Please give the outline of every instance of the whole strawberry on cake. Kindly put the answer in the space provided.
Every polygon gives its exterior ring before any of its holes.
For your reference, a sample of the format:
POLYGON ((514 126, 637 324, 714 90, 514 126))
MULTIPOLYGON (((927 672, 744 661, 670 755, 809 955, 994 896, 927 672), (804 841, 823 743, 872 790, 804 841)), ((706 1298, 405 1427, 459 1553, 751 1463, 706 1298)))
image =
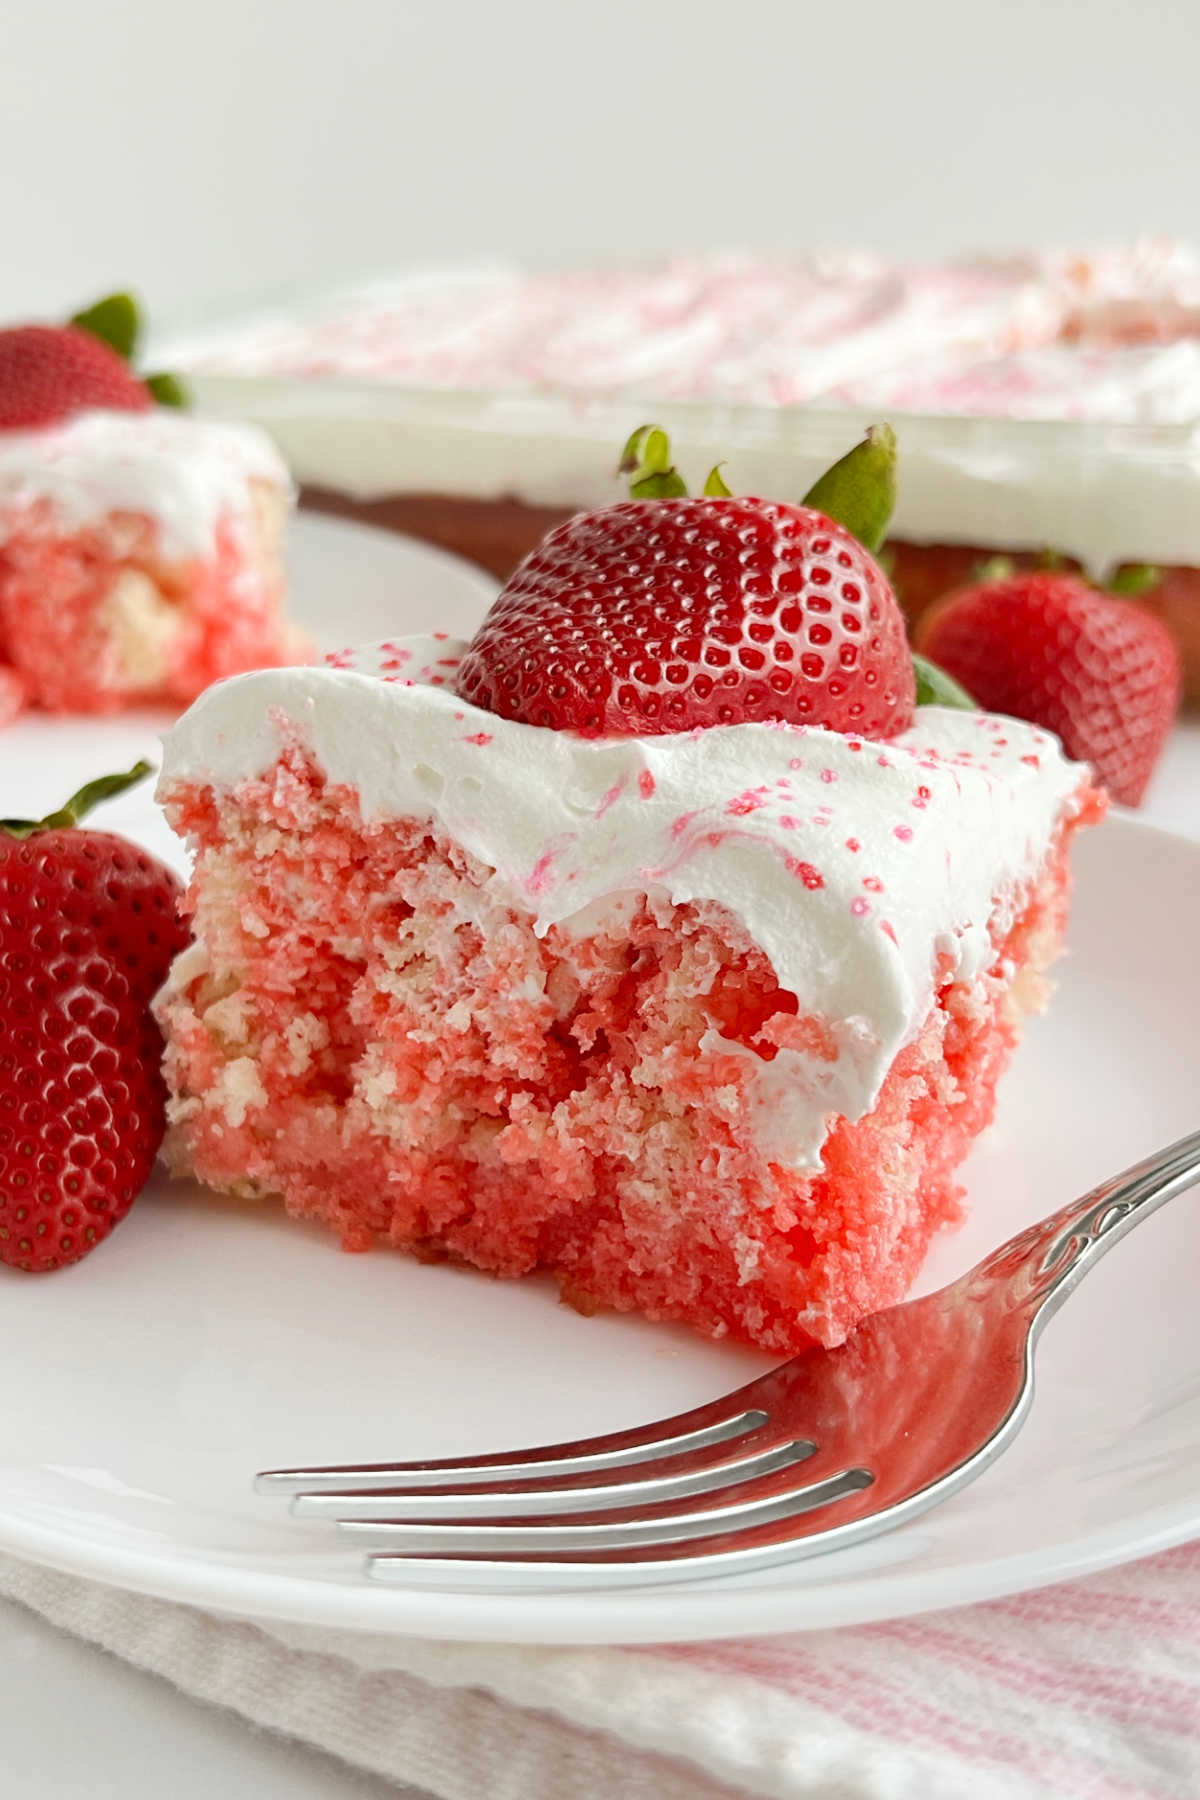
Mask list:
POLYGON ((183 389, 168 375, 139 379, 131 365, 139 332, 138 311, 129 297, 115 294, 66 325, 31 324, 0 330, 0 718, 6 723, 26 700, 53 711, 102 713, 139 703, 186 704, 214 680, 248 669, 308 660, 308 645, 284 618, 283 530, 294 497, 288 472, 268 438, 254 427, 194 418, 181 408, 183 389))
POLYGON ((687 496, 661 432, 644 428, 627 445, 631 498, 557 526, 515 572, 470 645, 436 638, 396 640, 316 669, 243 676, 207 692, 168 737, 160 796, 197 856, 189 900, 195 936, 161 994, 173 1165, 228 1193, 281 1198, 292 1214, 324 1221, 350 1250, 385 1244, 511 1276, 546 1268, 576 1307, 634 1310, 784 1352, 841 1340, 864 1315, 903 1296, 935 1231, 960 1215, 956 1167, 992 1115, 995 1087, 1065 931, 1071 834, 1102 810, 1088 773, 1042 728, 976 711, 952 681, 911 657, 894 595, 875 557, 894 493, 894 439, 881 426, 821 479, 801 505, 733 496, 715 470, 700 497, 687 496))

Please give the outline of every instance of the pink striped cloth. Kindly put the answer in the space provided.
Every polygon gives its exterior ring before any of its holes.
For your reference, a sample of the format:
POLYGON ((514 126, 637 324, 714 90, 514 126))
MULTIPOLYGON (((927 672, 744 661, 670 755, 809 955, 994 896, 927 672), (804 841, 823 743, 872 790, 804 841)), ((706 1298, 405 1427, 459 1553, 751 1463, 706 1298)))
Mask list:
POLYGON ((227 1620, 0 1558, 0 1592, 204 1699, 438 1800, 719 1800, 748 1795, 774 1800, 1178 1800, 1200 1793, 1200 1542, 1083 1580, 970 1608, 852 1629, 689 1646, 532 1648, 338 1636, 227 1620))

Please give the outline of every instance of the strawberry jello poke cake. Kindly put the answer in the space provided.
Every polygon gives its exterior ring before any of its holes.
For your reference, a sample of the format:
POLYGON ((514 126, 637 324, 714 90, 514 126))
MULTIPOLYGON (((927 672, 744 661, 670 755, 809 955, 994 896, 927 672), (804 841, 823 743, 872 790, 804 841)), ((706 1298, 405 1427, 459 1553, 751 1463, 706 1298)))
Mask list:
POLYGON ((337 655, 327 667, 245 674, 207 691, 167 738, 160 795, 193 850, 192 931, 161 996, 173 1165, 224 1192, 282 1200, 294 1216, 322 1221, 353 1251, 383 1244, 509 1276, 548 1269, 577 1307, 635 1310, 782 1351, 841 1340, 863 1315, 903 1295, 935 1231, 960 1215, 956 1167, 992 1115, 995 1087, 1064 934, 1071 834, 1100 810, 1089 776, 1043 729, 974 710, 953 683, 910 659, 895 598, 871 551, 887 524, 888 433, 858 447, 798 506, 732 497, 715 471, 702 498, 688 498, 656 432, 633 439, 634 498, 557 527, 518 569, 470 645, 428 636, 337 655))
POLYGON ((294 497, 290 477, 269 439, 256 428, 195 418, 173 404, 177 391, 161 377, 151 385, 137 377, 117 349, 85 325, 27 326, 0 331, 0 712, 10 718, 25 700, 54 711, 108 712, 139 702, 186 704, 213 681, 237 671, 308 659, 308 645, 284 618, 283 530, 294 497))

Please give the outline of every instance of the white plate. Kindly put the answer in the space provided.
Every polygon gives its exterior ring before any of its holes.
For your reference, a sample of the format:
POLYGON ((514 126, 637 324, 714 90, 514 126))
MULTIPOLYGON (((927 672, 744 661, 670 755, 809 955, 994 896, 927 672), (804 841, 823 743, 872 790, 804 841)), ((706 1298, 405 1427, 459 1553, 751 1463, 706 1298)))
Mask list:
MULTIPOLYGON (((296 1462, 438 1456, 608 1430, 681 1409, 737 1385, 767 1365, 761 1356, 625 1317, 582 1318, 557 1304, 549 1283, 506 1284, 385 1254, 342 1256, 329 1238, 266 1209, 244 1209, 161 1183, 93 1259, 44 1281, 0 1271, 0 1548, 84 1575, 230 1612, 348 1628, 516 1642, 675 1640, 838 1625, 986 1598, 1146 1553, 1200 1533, 1200 1311, 1195 1302, 1200 1206, 1186 1197, 1147 1222, 1089 1278, 1045 1335, 1034 1414, 1012 1451, 959 1498, 873 1544, 750 1579, 618 1595, 479 1596, 371 1587, 325 1526, 297 1522, 250 1490, 255 1468, 296 1462)), ((940 1286, 1000 1239, 1139 1155, 1195 1126, 1200 1039, 1194 897, 1200 885, 1200 847, 1121 817, 1081 840, 1073 947, 1051 1015, 1035 1026, 1005 1085, 998 1124, 970 1161, 971 1221, 936 1246, 920 1285, 940 1286)), ((314 580, 340 640, 430 626, 469 626, 491 590, 472 570, 421 547, 329 522, 304 520, 296 538, 302 611, 313 620, 314 580)), ((89 771, 153 744, 149 719, 96 725, 25 722, 0 741, 5 810, 48 803, 89 771)), ((147 800, 130 797, 109 809, 109 821, 151 839, 156 829, 147 800)))

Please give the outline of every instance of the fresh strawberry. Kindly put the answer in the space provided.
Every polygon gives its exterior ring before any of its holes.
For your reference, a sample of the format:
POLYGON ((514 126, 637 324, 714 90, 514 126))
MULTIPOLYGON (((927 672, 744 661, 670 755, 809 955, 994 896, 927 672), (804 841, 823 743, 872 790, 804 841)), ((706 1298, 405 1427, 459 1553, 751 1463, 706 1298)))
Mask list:
POLYGON ((35 429, 60 423, 78 412, 90 409, 145 411, 155 403, 150 392, 112 347, 82 327, 33 324, 0 330, 0 429, 35 429))
POLYGON ((913 720, 914 680, 903 621, 889 583, 862 539, 881 541, 894 488, 894 438, 883 426, 830 471, 800 505, 731 496, 715 470, 702 497, 690 498, 668 463, 666 436, 651 427, 633 435, 626 459, 642 457, 629 501, 576 516, 552 530, 510 578, 469 647, 457 675, 460 696, 503 717, 586 736, 656 734, 743 722, 782 721, 884 737, 903 731, 913 720))
POLYGON ((1056 733, 1070 756, 1091 763, 1115 800, 1136 807, 1166 743, 1180 701, 1181 666, 1173 639, 1160 621, 1127 601, 1099 591, 1075 575, 1034 570, 979 583, 947 596, 924 616, 917 633, 918 647, 961 682, 983 708, 1028 720, 1056 733))
POLYGON ((48 1271, 83 1258, 124 1217, 150 1173, 163 1133, 165 1092, 160 1069, 162 1042, 148 1006, 174 955, 187 940, 177 912, 182 883, 163 864, 120 836, 78 827, 87 808, 149 772, 144 762, 127 774, 92 783, 44 822, 0 821, 0 1260, 25 1271, 48 1271))

